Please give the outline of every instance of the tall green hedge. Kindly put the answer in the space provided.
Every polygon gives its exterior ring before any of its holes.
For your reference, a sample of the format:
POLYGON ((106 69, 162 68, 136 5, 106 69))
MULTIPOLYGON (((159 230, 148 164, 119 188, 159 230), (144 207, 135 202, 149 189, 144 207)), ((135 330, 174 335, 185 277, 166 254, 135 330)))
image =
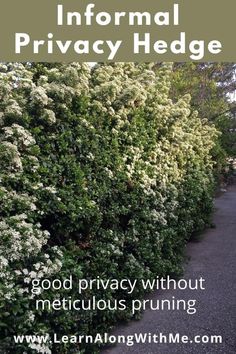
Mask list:
MULTIPOLYGON (((153 278, 159 275, 176 274, 180 272, 186 242, 192 233, 204 229, 212 209, 213 165, 211 153, 218 136, 216 129, 191 111, 190 96, 184 96, 175 104, 169 97, 171 65, 165 64, 156 73, 150 64, 118 63, 98 65, 91 69, 86 64, 24 64, 11 63, 0 66, 0 224, 0 282, 1 333, 0 348, 6 353, 43 353, 44 348, 13 344, 12 334, 53 333, 84 334, 102 332, 110 328, 119 319, 131 318, 130 312, 99 311, 81 312, 65 311, 42 313, 34 311, 35 298, 31 293, 31 281, 35 278, 64 278, 72 274, 74 278, 73 298, 80 298, 76 284, 77 279, 100 276, 105 279, 127 277, 132 279, 153 278)), ((126 293, 120 293, 95 291, 83 294, 83 298, 113 299, 116 295, 130 301, 126 293)), ((73 345, 55 346, 51 347, 53 354, 79 353, 73 345)), ((97 353, 96 348, 80 347, 80 353, 97 353)), ((137 289, 131 296, 140 297, 144 295, 142 289, 137 289)), ((55 298, 55 292, 47 292, 40 297, 55 298)))

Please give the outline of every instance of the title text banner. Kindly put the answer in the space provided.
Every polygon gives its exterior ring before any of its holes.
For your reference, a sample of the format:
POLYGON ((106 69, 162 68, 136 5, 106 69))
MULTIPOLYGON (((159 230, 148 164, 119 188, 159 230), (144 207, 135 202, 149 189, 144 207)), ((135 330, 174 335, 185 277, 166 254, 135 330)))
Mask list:
POLYGON ((236 58, 235 24, 236 0, 219 1, 211 0, 147 0, 129 0, 123 1, 115 0, 19 0, 0 0, 0 61, 46 61, 50 62, 91 61, 134 61, 138 62, 147 61, 219 61, 234 62, 236 58))

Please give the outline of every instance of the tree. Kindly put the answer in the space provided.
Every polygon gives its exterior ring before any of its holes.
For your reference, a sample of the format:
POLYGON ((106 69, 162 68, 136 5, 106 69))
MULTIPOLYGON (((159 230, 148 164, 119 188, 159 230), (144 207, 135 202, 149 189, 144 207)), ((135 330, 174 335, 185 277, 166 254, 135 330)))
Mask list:
POLYGON ((215 161, 215 172, 218 177, 224 172, 227 162, 227 157, 235 157, 236 151, 235 111, 236 106, 234 101, 231 100, 232 95, 235 93, 236 85, 235 77, 236 67, 235 63, 175 63, 172 76, 171 97, 175 100, 182 95, 191 91, 191 105, 193 110, 197 110, 201 118, 206 118, 210 124, 214 124, 221 133, 219 137, 213 153, 215 161))

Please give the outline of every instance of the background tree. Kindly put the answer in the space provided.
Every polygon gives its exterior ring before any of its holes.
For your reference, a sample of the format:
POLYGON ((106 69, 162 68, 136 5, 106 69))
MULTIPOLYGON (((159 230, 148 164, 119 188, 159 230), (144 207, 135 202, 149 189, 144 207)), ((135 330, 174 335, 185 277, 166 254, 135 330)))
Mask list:
POLYGON ((234 98, 235 97, 236 83, 235 77, 236 67, 236 63, 191 63, 176 63, 173 65, 172 82, 170 94, 173 100, 177 100, 180 96, 190 92, 191 94, 191 106, 193 110, 198 110, 200 118, 206 118, 210 124, 214 124, 221 133, 213 152, 215 163, 215 172, 218 177, 225 171, 227 158, 236 157, 236 123, 235 112, 236 106, 234 98))
POLYGON ((192 62, 188 63, 175 63, 173 67, 171 94, 172 97, 175 101, 180 96, 189 92, 191 92, 191 103, 193 108, 197 110, 202 118, 206 118, 210 121, 215 121, 216 117, 231 111, 233 112, 235 105, 230 102, 230 95, 234 93, 236 89, 235 73, 236 65, 228 63, 195 63, 192 62))

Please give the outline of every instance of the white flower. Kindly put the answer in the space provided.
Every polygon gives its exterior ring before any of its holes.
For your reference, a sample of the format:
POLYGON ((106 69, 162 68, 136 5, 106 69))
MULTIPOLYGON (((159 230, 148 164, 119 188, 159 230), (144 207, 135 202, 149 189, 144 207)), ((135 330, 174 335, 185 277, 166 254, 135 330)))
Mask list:
POLYGON ((45 190, 53 194, 56 194, 57 192, 56 188, 52 186, 47 186, 49 187, 45 187, 45 190))
POLYGON ((39 270, 41 266, 41 264, 40 263, 36 263, 35 265, 34 263, 34 268, 37 270, 39 270))
POLYGON ((31 310, 28 315, 28 318, 30 322, 33 322, 35 318, 35 316, 33 312, 31 310))
POLYGON ((28 277, 27 277, 25 278, 24 279, 24 283, 29 284, 31 281, 32 280, 28 277))
POLYGON ((37 277, 37 273, 34 271, 33 271, 29 272, 30 279, 31 278, 36 278, 37 277))

